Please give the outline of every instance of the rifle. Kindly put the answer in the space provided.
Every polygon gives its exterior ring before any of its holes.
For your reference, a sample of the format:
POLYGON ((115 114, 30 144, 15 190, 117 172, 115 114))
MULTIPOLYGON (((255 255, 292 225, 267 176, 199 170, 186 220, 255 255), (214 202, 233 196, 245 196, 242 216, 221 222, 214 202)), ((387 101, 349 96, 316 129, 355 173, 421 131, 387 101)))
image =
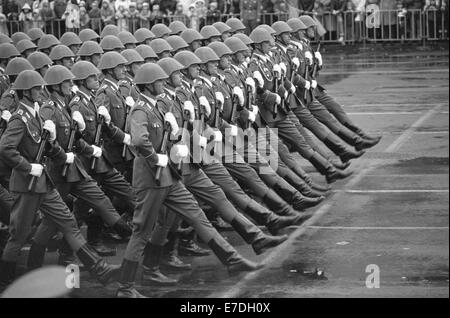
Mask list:
MULTIPOLYGON (((122 158, 126 158, 127 145, 125 144, 123 144, 122 154, 122 158)), ((125 120, 127 120, 130 110, 131 106, 127 105, 126 104, 125 120)), ((130 91, 129 96, 131 93, 131 88, 130 86, 130 91)))
MULTIPOLYGON (((275 77, 275 93, 278 94, 279 86, 279 84, 278 77, 275 77)), ((278 109, 277 103, 275 103, 273 107, 273 118, 276 118, 278 109)))
MULTIPOLYGON (((188 122, 190 114, 189 111, 185 110, 183 113, 183 129, 182 133, 181 140, 182 143, 186 143, 185 138, 184 139, 186 131, 187 133, 188 122)), ((183 160, 180 160, 180 161, 177 168, 180 173, 181 173, 182 168, 183 160)))
MULTIPOLYGON (((48 142, 50 135, 48 131, 44 130, 41 137, 41 142, 39 147, 38 152, 34 161, 38 164, 43 164, 44 156, 44 152, 47 141, 48 142)), ((34 187, 35 184, 37 180, 37 176, 32 176, 28 186, 28 191, 31 191, 34 187)))
MULTIPOLYGON (((213 128, 217 128, 218 129, 220 122, 220 115, 221 103, 218 101, 216 101, 215 106, 215 113, 214 124, 213 128)), ((217 143, 215 143, 212 151, 212 155, 217 152, 216 151, 217 143)), ((210 142, 214 141, 214 137, 212 137, 210 141, 210 142)))
MULTIPOLYGON (((161 146, 161 151, 160 149, 161 154, 167 154, 167 148, 169 137, 170 129, 171 131, 170 125, 167 121, 165 124, 164 131, 163 140, 161 146)), ((158 165, 155 178, 157 185, 160 185, 160 179, 163 167, 159 166, 158 165)))
POLYGON ((0 119, 0 137, 1 137, 6 129, 7 125, 7 124, 6 120, 2 119, 0 119))
MULTIPOLYGON (((252 103, 252 89, 248 84, 246 87, 246 100, 245 107, 249 113, 252 103)), ((245 117, 243 120, 243 126, 244 130, 248 129, 249 127, 249 122, 248 115, 246 119, 245 117)))
MULTIPOLYGON (((77 129, 77 125, 73 120, 72 125, 71 132, 67 149, 67 150, 69 153, 72 149, 74 144, 76 131, 77 129)), ((62 177, 66 177, 68 169, 68 167, 71 165, 66 163, 64 166, 62 173, 62 177)))
MULTIPOLYGON (((102 145, 101 135, 102 131, 102 127, 104 123, 104 118, 103 116, 99 116, 98 121, 95 137, 94 141, 94 145, 98 147, 101 147, 102 145)), ((91 166, 91 170, 94 170, 96 164, 97 158, 95 157, 92 158, 91 166)))
MULTIPOLYGON (((305 80, 309 81, 309 67, 308 63, 306 63, 305 74, 305 80)), ((304 96, 303 97, 305 101, 307 99, 307 95, 309 91, 305 88, 304 92, 304 96)))
MULTIPOLYGON (((315 63, 314 65, 312 74, 313 78, 315 78, 317 74, 319 66, 318 63, 315 63)), ((320 50, 321 43, 319 39, 318 44, 318 46, 316 52, 319 52, 320 50)))

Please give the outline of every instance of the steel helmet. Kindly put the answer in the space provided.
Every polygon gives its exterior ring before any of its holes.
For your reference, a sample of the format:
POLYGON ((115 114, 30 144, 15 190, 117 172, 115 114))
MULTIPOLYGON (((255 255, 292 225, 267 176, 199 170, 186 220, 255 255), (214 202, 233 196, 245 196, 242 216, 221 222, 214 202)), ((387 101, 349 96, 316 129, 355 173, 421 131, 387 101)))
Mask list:
POLYGON ((74 76, 74 80, 83 80, 91 76, 100 74, 101 72, 100 70, 91 63, 86 61, 77 61, 73 66, 71 70, 71 71, 74 76))
POLYGON ((287 23, 291 28, 293 31, 291 32, 298 32, 298 31, 307 29, 306 25, 298 18, 292 18, 288 20, 287 23))
POLYGON ((144 60, 142 57, 136 50, 132 49, 127 49, 123 51, 122 50, 121 54, 127 61, 127 65, 129 65, 133 63, 142 62, 144 62, 144 60))
POLYGON ((213 49, 213 50, 217 55, 220 58, 224 56, 225 55, 232 55, 233 53, 228 46, 221 42, 213 42, 208 45, 209 48, 213 49))
POLYGON ((149 45, 141 44, 142 45, 138 45, 135 50, 139 53, 144 60, 148 58, 151 58, 158 59, 158 57, 156 53, 154 51, 149 45))
POLYGON ((276 31, 270 26, 266 24, 262 24, 257 27, 258 28, 263 28, 268 31, 269 34, 273 36, 274 35, 276 34, 276 31))
POLYGON ((68 47, 72 45, 80 45, 83 43, 79 37, 78 35, 77 35, 73 32, 67 32, 63 34, 60 39, 61 44, 65 45, 68 47))
POLYGON ((30 37, 31 41, 36 41, 40 39, 45 33, 39 28, 31 28, 27 33, 28 36, 30 37))
POLYGON ((121 31, 117 36, 125 47, 126 44, 134 44, 138 43, 138 42, 134 36, 130 32, 126 31, 121 31))
POLYGON ((2 43, 4 44, 0 44, 0 59, 7 59, 13 57, 20 56, 20 53, 13 44, 9 43, 2 43))
POLYGON ((94 30, 90 29, 84 29, 80 31, 79 36, 80 39, 83 43, 87 41, 97 41, 100 37, 94 30))
POLYGON ((37 47, 32 41, 27 39, 23 39, 18 42, 16 46, 17 50, 21 53, 25 52, 27 50, 32 49, 36 49, 37 47))
POLYGON ((226 23, 220 21, 212 24, 220 33, 221 34, 225 34, 223 33, 230 32, 232 30, 231 27, 226 24, 226 23))
POLYGON ((210 25, 205 25, 200 31, 200 33, 205 40, 208 39, 210 39, 212 37, 221 37, 221 34, 214 26, 210 25))
POLYGON ((197 64, 201 64, 202 62, 199 57, 192 52, 190 51, 182 51, 175 54, 174 59, 176 60, 184 66, 184 68, 187 68, 193 65, 197 64))
POLYGON ((101 58, 99 63, 97 67, 100 70, 112 69, 120 65, 126 65, 128 62, 121 54, 114 51, 110 52, 106 52, 101 58))
POLYGON ((117 36, 120 31, 119 30, 117 26, 112 24, 109 24, 105 26, 100 35, 101 40, 102 39, 105 38, 105 37, 110 35, 117 36))
POLYGON ((231 18, 227 20, 226 23, 231 29, 230 32, 234 32, 244 30, 246 29, 246 27, 242 22, 242 21, 236 18, 231 18))
POLYGON ((171 29, 164 24, 162 23, 157 23, 159 24, 155 24, 151 29, 151 31, 155 36, 157 38, 161 38, 167 35, 170 35, 171 31, 172 33, 171 29))
POLYGON ((52 34, 45 34, 39 39, 38 44, 38 48, 39 50, 48 49, 52 47, 60 44, 60 41, 52 34))
POLYGON ((12 86, 13 89, 18 90, 28 90, 34 87, 47 85, 46 84, 46 83, 42 77, 39 73, 33 70, 25 70, 18 74, 18 75, 15 81, 12 86))
POLYGON ((148 40, 154 39, 156 37, 149 29, 145 28, 141 28, 137 30, 136 30, 134 34, 135 39, 140 43, 142 43, 148 40))
POLYGON ((52 49, 49 55, 50 59, 54 61, 56 61, 60 60, 64 58, 70 58, 75 57, 74 53, 68 47, 64 45, 60 44, 61 45, 58 45, 53 48, 52 49))
POLYGON ((265 42, 273 42, 273 38, 266 29, 261 27, 258 27, 252 31, 249 37, 255 44, 259 44, 265 42))
POLYGON ((164 71, 158 64, 152 63, 145 63, 144 65, 137 70, 134 80, 136 84, 152 84, 157 81, 160 80, 168 79, 168 76, 164 71))
POLYGON ((307 15, 303 15, 299 17, 299 18, 303 23, 306 27, 307 28, 314 26, 316 26, 316 22, 313 19, 313 18, 307 15))
POLYGON ((201 64, 205 64, 209 62, 219 61, 220 59, 214 51, 214 50, 209 47, 200 47, 194 52, 201 61, 201 64))
POLYGON ((286 22, 282 21, 278 21, 274 23, 273 22, 272 27, 276 32, 275 34, 278 36, 282 34, 283 33, 289 33, 293 32, 293 30, 286 22))
POLYGON ((28 56, 28 60, 34 68, 36 70, 40 69, 45 66, 53 64, 53 61, 44 53, 37 51, 38 52, 34 52, 28 56))
POLYGON ((180 21, 174 21, 169 24, 169 29, 171 30, 171 34, 173 35, 177 35, 184 31, 188 29, 184 23, 180 21))
POLYGON ((151 47, 156 54, 160 54, 164 52, 169 51, 169 52, 173 50, 172 46, 165 40, 160 38, 158 38, 151 41, 150 44, 151 47))
POLYGON ((81 46, 77 54, 77 55, 82 56, 91 56, 95 54, 103 54, 104 52, 102 48, 97 42, 91 41, 85 41, 81 46))
POLYGON ((65 81, 74 79, 74 76, 71 71, 69 71, 66 67, 59 65, 54 65, 49 68, 46 72, 44 76, 44 80, 47 84, 48 85, 56 85, 60 84, 65 81))
POLYGON ((4 74, 9 76, 12 75, 17 75, 21 72, 25 70, 34 70, 34 68, 28 60, 22 57, 16 57, 9 61, 9 62, 6 67, 4 74))
POLYGON ((200 41, 204 39, 202 35, 197 31, 193 29, 188 29, 184 31, 183 31, 180 36, 186 41, 186 43, 190 44, 195 41, 200 41))
POLYGON ((7 43, 13 43, 13 41, 8 36, 4 34, 0 34, 0 44, 7 43))
POLYGON ((100 45, 104 51, 120 50, 125 48, 124 47, 124 46, 118 37, 113 35, 107 35, 100 41, 100 45))
POLYGON ((177 35, 170 35, 166 40, 173 49, 175 51, 177 51, 181 49, 185 49, 189 47, 189 46, 183 38, 177 35))
POLYGON ((249 45, 254 44, 253 40, 249 39, 251 38, 245 34, 241 33, 237 33, 232 36, 238 38, 246 45, 249 45))
POLYGON ((11 35, 11 39, 15 45, 21 40, 26 39, 31 40, 31 38, 26 34, 22 32, 15 32, 15 33, 11 35))
POLYGON ((237 37, 230 37, 224 41, 224 44, 231 50, 233 54, 235 54, 239 52, 247 51, 248 49, 247 45, 243 44, 245 43, 237 37))
POLYGON ((185 68, 184 65, 183 65, 175 59, 170 57, 168 57, 160 60, 156 63, 164 70, 164 72, 170 77, 174 72, 183 70, 185 68))

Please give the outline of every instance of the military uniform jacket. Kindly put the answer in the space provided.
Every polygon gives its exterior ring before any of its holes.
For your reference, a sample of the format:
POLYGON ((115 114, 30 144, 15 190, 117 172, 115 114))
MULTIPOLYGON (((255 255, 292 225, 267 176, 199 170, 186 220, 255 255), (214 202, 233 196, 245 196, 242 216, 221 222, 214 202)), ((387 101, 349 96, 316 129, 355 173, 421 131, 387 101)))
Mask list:
MULTIPOLYGON (((95 137, 98 123, 97 107, 94 103, 94 97, 89 92, 85 91, 81 88, 74 96, 69 105, 71 111, 79 111, 83 116, 86 126, 85 130, 82 133, 83 140, 89 145, 93 145, 95 141, 95 137)), ((108 138, 120 142, 124 137, 124 133, 111 122, 110 126, 105 123, 102 127, 102 131, 101 138, 108 138)), ((96 159, 96 163, 94 171, 96 173, 104 173, 113 169, 113 166, 109 158, 108 151, 102 148, 102 156, 96 159)), ((85 168, 89 171, 91 166, 93 148, 89 146, 80 154, 80 158, 85 168)))
MULTIPOLYGON (((125 98, 121 95, 118 84, 107 78, 102 81, 102 85, 98 91, 94 102, 97 107, 104 105, 110 113, 112 123, 119 129, 120 129, 123 136, 125 130, 127 113, 127 106, 125 102, 125 98)), ((122 154, 123 146, 123 139, 120 141, 116 139, 105 138, 104 144, 107 151, 113 164, 123 162, 122 154)))
POLYGON ((151 97, 141 94, 139 100, 133 107, 130 114, 129 123, 129 127, 132 138, 132 144, 135 155, 133 171, 133 185, 138 191, 143 189, 168 187, 178 181, 169 164, 162 169, 159 185, 156 181, 156 175, 158 158, 157 153, 162 153, 161 148, 163 141, 165 126, 164 115, 166 111, 166 105, 156 97, 151 97))
POLYGON ((9 88, 1 95, 0 104, 0 112, 4 110, 8 110, 11 113, 15 112, 19 104, 19 100, 16 91, 10 88, 9 88))
MULTIPOLYGON (((319 63, 318 62, 315 58, 314 56, 315 52, 311 46, 310 43, 310 41, 302 38, 303 52, 309 51, 312 54, 313 58, 313 64, 314 65, 310 66, 309 78, 317 80, 318 75, 318 71, 315 77, 313 77, 313 70, 315 65, 319 63)), ((321 90, 325 90, 325 88, 318 84, 317 87, 317 89, 321 90)), ((317 67, 319 71, 321 68, 318 64, 317 67)))
MULTIPOLYGON (((43 129, 43 122, 39 115, 34 116, 32 113, 24 104, 20 103, 16 112, 12 115, 7 128, 0 141, 0 157, 3 162, 12 169, 10 181, 10 192, 28 192, 28 186, 32 176, 29 174, 31 170, 31 163, 34 163, 36 157, 40 146, 43 129)), ((49 187, 53 187, 53 183, 47 170, 45 167, 43 174, 38 178, 32 191, 35 193, 46 193, 49 187)), ((66 156, 62 148, 55 142, 53 143, 48 143, 46 150, 46 156, 56 161, 65 160, 66 156)))
POLYGON ((119 81, 118 84, 120 92, 124 99, 125 98, 129 96, 130 96, 136 101, 139 97, 139 93, 135 84, 134 83, 133 78, 129 75, 127 75, 125 79, 119 81))
POLYGON ((4 69, 2 68, 0 68, 0 96, 1 96, 9 89, 10 85, 11 87, 9 77, 6 75, 4 75, 4 69))
POLYGON ((82 139, 80 133, 76 133, 74 145, 73 149, 68 149, 71 132, 75 127, 72 124, 72 120, 70 110, 58 96, 54 93, 53 93, 50 100, 46 101, 40 109, 40 114, 43 120, 50 120, 54 122, 56 127, 56 137, 59 145, 67 152, 73 152, 77 154, 75 157, 74 162, 68 166, 67 174, 64 178, 62 175, 62 171, 65 165, 65 159, 62 161, 51 161, 49 165, 49 171, 55 184, 61 184, 67 182, 77 182, 83 179, 88 179, 89 177, 78 155, 91 152, 91 147, 82 139))

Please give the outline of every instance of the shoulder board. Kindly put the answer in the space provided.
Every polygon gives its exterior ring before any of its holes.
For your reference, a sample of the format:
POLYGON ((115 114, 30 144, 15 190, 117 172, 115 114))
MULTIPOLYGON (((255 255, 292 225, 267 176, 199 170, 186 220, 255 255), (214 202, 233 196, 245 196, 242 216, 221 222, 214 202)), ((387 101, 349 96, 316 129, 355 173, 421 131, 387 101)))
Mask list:
POLYGON ((138 106, 144 106, 145 104, 145 102, 141 100, 140 99, 137 103, 138 106))
POLYGON ((108 88, 108 86, 109 85, 105 84, 101 86, 99 90, 104 90, 108 88))
POLYGON ((69 104, 70 105, 75 104, 73 103, 77 103, 81 100, 79 96, 75 95, 76 96, 72 98, 69 104))
POLYGON ((17 112, 18 115, 22 116, 24 113, 22 109, 18 109, 17 112))
POLYGON ((11 95, 15 95, 15 90, 10 90, 9 93, 11 95))

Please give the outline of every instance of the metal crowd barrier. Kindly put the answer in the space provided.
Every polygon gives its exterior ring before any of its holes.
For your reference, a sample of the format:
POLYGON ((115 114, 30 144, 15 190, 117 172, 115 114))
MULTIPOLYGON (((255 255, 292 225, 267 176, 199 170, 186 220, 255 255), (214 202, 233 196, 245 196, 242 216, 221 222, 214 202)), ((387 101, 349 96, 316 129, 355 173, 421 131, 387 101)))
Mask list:
MULTIPOLYGON (((341 42, 345 43, 395 41, 427 41, 448 40, 448 11, 438 11, 434 10, 424 11, 418 9, 408 11, 402 15, 398 10, 382 10, 372 13, 361 13, 353 11, 347 11, 335 15, 330 12, 321 12, 314 15, 327 31, 322 37, 322 42, 341 42)), ((65 20, 58 19, 49 21, 6 21, 9 34, 19 31, 25 32, 32 27, 41 27, 45 33, 53 34, 58 37, 67 31, 73 31, 77 33, 84 28, 92 28, 99 34, 105 25, 100 19, 90 19, 89 23, 82 25, 76 29, 66 29, 65 20)), ((173 21, 181 21, 187 25, 191 26, 191 20, 185 16, 169 16, 151 20, 143 20, 138 18, 116 19, 115 24, 122 30, 133 32, 141 27, 150 28, 157 23, 169 24, 173 21)), ((262 13, 260 17, 260 23, 271 24, 277 21, 286 21, 289 17, 287 13, 262 13)), ((199 28, 206 24, 211 24, 217 21, 225 21, 231 17, 240 18, 235 14, 229 14, 218 17, 205 17, 196 21, 195 26, 199 28)))

